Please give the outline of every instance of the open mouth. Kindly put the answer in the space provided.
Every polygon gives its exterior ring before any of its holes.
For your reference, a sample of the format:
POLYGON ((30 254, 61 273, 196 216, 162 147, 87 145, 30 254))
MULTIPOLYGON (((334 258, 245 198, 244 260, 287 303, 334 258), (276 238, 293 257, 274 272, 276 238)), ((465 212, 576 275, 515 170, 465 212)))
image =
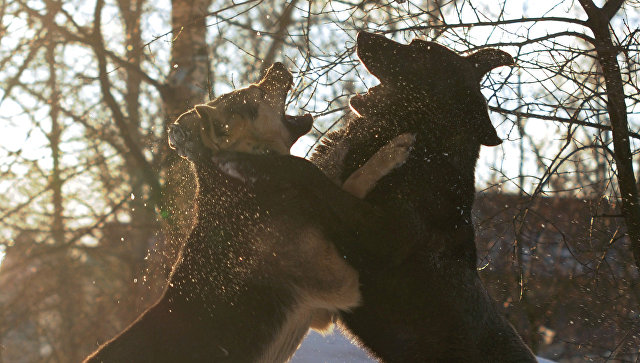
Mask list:
POLYGON ((371 101, 374 92, 377 86, 374 87, 369 89, 370 90, 366 93, 357 94, 351 97, 349 101, 349 105, 352 111, 359 115, 359 116, 363 116, 362 111, 367 109, 371 101))
POLYGON ((311 130, 313 123, 313 118, 309 113, 299 116, 284 115, 282 122, 292 136, 296 139, 306 134, 311 130))
MULTIPOLYGON (((293 76, 282 63, 276 62, 268 69, 264 77, 257 85, 268 94, 272 94, 276 97, 282 97, 281 101, 284 107, 284 99, 291 88, 293 84, 293 76)), ((311 130, 313 123, 313 118, 310 114, 306 114, 299 116, 294 116, 285 114, 281 121, 291 135, 296 139, 306 134, 311 130)))
POLYGON ((352 96, 351 100, 355 99, 358 101, 363 101, 368 98, 375 97, 373 96, 380 95, 383 91, 384 93, 384 88, 382 84, 379 84, 368 88, 367 92, 363 93, 359 93, 353 96, 352 96))
POLYGON ((350 103, 360 104, 365 98, 367 94, 365 93, 360 93, 353 95, 350 99, 350 103))

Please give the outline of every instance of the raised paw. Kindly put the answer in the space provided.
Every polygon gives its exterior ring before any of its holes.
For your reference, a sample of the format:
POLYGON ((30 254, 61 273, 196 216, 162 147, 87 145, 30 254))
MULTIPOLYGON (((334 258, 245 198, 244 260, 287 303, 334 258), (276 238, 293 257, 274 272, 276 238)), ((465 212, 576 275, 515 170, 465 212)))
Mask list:
POLYGON ((410 154, 413 145, 415 141, 415 134, 405 133, 394 138, 374 154, 364 165, 349 176, 342 186, 344 190, 359 198, 364 198, 376 185, 379 180, 394 169, 404 164, 410 154))
POLYGON ((380 160, 378 167, 386 171, 383 176, 393 169, 403 164, 407 160, 416 138, 415 134, 409 133, 404 133, 394 138, 380 149, 370 160, 370 161, 379 156, 385 157, 389 160, 380 160))
POLYGON ((218 168, 221 171, 227 175, 243 182, 255 182, 256 178, 255 173, 252 169, 250 163, 244 162, 239 154, 228 152, 224 152, 212 156, 211 160, 218 168))

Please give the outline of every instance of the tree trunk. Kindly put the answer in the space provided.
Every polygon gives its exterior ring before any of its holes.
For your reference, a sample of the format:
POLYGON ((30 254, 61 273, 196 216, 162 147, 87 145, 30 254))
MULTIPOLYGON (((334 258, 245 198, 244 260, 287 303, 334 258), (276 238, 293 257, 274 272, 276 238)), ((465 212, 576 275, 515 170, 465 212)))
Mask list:
MULTIPOLYGON (((150 196, 145 195, 146 178, 134 159, 126 154, 124 155, 127 172, 131 179, 131 191, 132 197, 129 202, 131 213, 130 229, 128 234, 129 240, 125 241, 129 245, 131 253, 125 261, 129 270, 128 285, 131 289, 126 302, 128 309, 121 309, 128 315, 122 317, 122 321, 131 321, 141 313, 147 306, 153 302, 149 289, 142 285, 144 269, 146 262, 145 258, 149 247, 149 243, 157 229, 156 217, 153 208, 153 203, 148 203, 150 196), (141 283, 133 283, 134 279, 141 283)), ((118 5, 125 27, 125 35, 126 61, 135 67, 126 67, 126 92, 124 96, 127 119, 128 131, 136 141, 143 140, 145 136, 140 133, 141 128, 140 109, 140 97, 142 77, 138 69, 142 69, 141 65, 144 48, 141 36, 141 15, 145 0, 118 0, 118 5)), ((139 142, 138 147, 142 150, 147 146, 139 142)))
POLYGON ((267 70, 274 62, 277 52, 282 50, 282 48, 287 29, 292 21, 293 11, 296 7, 297 0, 291 0, 287 5, 286 3, 277 23, 278 27, 273 37, 273 41, 266 54, 264 57, 260 70, 260 77, 264 76, 267 70))
MULTIPOLYGON (((78 277, 73 275, 73 268, 74 264, 69 253, 70 246, 65 246, 67 243, 65 235, 63 196, 62 191, 63 179, 62 181, 60 159, 61 155, 60 146, 62 130, 59 117, 60 113, 60 94, 57 77, 56 47, 57 37, 54 27, 50 26, 46 36, 47 42, 45 53, 45 58, 49 68, 48 87, 50 91, 49 108, 49 115, 51 127, 48 137, 51 151, 52 167, 50 182, 53 210, 51 232, 54 246, 60 249, 59 253, 52 254, 49 258, 54 259, 53 264, 57 265, 55 280, 58 287, 57 292, 59 303, 57 309, 60 316, 61 324, 57 333, 59 340, 59 356, 68 361, 79 361, 78 347, 74 330, 79 307, 78 298, 83 294, 77 281, 78 277)), ((58 10, 57 6, 53 3, 47 1, 47 21, 53 21, 58 10)))
MULTIPOLYGON (((208 92, 208 74, 209 60, 206 39, 206 26, 205 19, 211 0, 172 0, 172 28, 174 29, 171 53, 171 69, 167 88, 163 95, 167 124, 171 123, 181 114, 197 104, 203 103, 208 92)), ((167 273, 177 256, 177 252, 190 229, 193 216, 192 212, 195 193, 195 182, 189 163, 179 157, 167 147, 164 141, 163 146, 166 156, 165 165, 166 181, 161 212, 164 222, 166 243, 161 249, 164 255, 163 262, 167 273)))
POLYGON ((597 57, 602 69, 606 85, 607 107, 612 130, 613 141, 618 180, 621 198, 621 209, 627 228, 627 232, 629 237, 636 266, 640 269, 640 206, 638 190, 633 169, 633 161, 630 146, 628 123, 623 85, 620 67, 617 61, 618 49, 612 41, 609 24, 611 19, 622 6, 623 0, 610 0, 601 8, 596 7, 591 0, 579 0, 588 16, 587 24, 594 34, 597 57))

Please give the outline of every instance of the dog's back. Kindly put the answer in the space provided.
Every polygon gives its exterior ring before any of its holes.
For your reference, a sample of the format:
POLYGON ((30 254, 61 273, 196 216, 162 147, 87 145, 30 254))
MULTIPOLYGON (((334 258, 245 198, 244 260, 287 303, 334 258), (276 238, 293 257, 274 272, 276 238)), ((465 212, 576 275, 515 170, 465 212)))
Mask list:
MULTIPOLYGON (((119 336, 101 348, 88 362, 138 361, 143 362, 209 361, 222 362, 284 362, 292 355, 315 318, 316 309, 333 313, 356 306, 359 302, 358 275, 326 240, 329 233, 332 238, 346 238, 340 228, 317 226, 309 223, 317 213, 304 195, 291 187, 274 188, 261 184, 257 186, 229 177, 210 162, 203 163, 195 162, 194 167, 198 183, 196 222, 170 277, 170 283, 162 298, 119 336)), ((340 225, 336 219, 331 225, 340 225)))

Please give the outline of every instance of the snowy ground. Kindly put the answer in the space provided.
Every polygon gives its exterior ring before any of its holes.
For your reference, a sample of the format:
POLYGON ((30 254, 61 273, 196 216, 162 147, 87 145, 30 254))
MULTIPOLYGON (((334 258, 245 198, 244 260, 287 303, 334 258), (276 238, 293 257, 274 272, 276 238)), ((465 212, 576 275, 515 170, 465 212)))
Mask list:
POLYGON ((343 335, 338 330, 334 328, 334 332, 324 337, 315 331, 310 331, 290 362, 293 363, 376 363, 377 361, 369 357, 365 351, 354 345, 343 335))
MULTIPOLYGON (((365 351, 354 345, 336 329, 333 333, 324 337, 311 330, 290 362, 294 363, 375 363, 377 362, 368 356, 365 351)), ((551 361, 538 358, 539 363, 554 363, 551 361)))

